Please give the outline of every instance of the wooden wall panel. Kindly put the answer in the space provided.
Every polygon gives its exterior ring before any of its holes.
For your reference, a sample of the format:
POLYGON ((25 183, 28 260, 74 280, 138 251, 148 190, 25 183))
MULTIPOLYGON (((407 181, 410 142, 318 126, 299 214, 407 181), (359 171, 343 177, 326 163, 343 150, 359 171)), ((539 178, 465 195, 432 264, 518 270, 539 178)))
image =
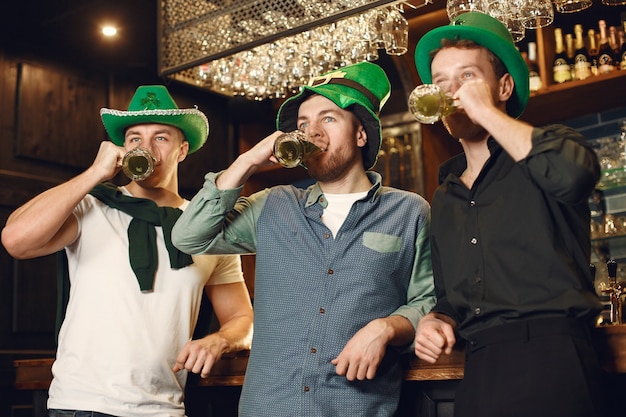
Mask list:
POLYGON ((17 94, 16 135, 16 156, 75 167, 85 168, 91 164, 92 158, 86 155, 96 155, 99 144, 106 136, 99 117, 99 110, 107 100, 105 83, 80 78, 75 75, 23 62, 19 67, 17 94))
POLYGON ((15 117, 14 108, 14 91, 16 83, 17 66, 12 64, 11 60, 0 50, 0 109, 3 109, 0 113, 0 132, 11 126, 15 117))
MULTIPOLYGON (((12 317, 13 295, 12 286, 13 264, 13 260, 6 251, 0 244, 0 349, 5 349, 11 345, 10 330, 12 327, 12 317)), ((0 221, 4 224, 11 210, 7 207, 0 206, 0 221)))
MULTIPOLYGON (((54 256, 50 256, 28 260, 14 260, 1 245, 0 247, 0 349, 53 349, 56 317, 56 265, 54 256)), ((14 207, 0 206, 0 221, 3 226, 14 207)))
POLYGON ((27 260, 14 260, 13 271, 13 315, 12 331, 15 338, 22 334, 35 333, 51 334, 55 332, 56 309, 56 259, 54 254, 49 256, 27 260))

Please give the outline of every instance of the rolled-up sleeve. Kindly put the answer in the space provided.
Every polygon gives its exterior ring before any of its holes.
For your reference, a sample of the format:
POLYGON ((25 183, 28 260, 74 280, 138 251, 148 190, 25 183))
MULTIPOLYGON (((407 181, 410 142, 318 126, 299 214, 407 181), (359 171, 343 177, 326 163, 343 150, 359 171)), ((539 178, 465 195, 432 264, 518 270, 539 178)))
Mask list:
POLYGON ((411 277, 407 292, 407 304, 398 308, 393 314, 402 316, 406 318, 412 323, 414 328, 416 328, 419 320, 431 310, 436 303, 433 277, 431 255, 431 249, 429 240, 430 232, 430 214, 425 219, 420 231, 419 231, 415 245, 416 251, 411 277))
POLYGON ((256 222, 263 207, 269 190, 264 190, 247 197, 241 197, 242 187, 224 190, 218 189, 215 182, 220 173, 210 173, 205 176, 204 185, 193 198, 176 223, 172 231, 172 243, 180 250, 191 255, 206 254, 241 254, 254 253, 256 249, 256 222))
POLYGON ((600 169, 597 157, 594 150, 581 134, 571 128, 561 125, 553 125, 541 128, 534 128, 532 136, 533 147, 527 158, 520 161, 520 165, 525 167, 528 173, 535 183, 548 194, 560 201, 567 204, 576 204, 587 198, 599 179, 600 169))

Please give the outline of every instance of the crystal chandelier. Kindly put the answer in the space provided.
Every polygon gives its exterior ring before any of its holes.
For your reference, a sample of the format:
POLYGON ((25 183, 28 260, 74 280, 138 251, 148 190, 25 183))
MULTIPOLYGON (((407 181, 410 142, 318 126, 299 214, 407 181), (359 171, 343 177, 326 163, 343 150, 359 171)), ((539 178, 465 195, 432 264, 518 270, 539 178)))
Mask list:
POLYGON ((377 60, 380 52, 399 56, 408 50, 408 23, 403 15, 403 1, 389 0, 161 0, 159 19, 159 68, 161 75, 205 89, 229 96, 243 96, 249 99, 281 98, 296 92, 311 78, 324 72, 357 62, 377 60))

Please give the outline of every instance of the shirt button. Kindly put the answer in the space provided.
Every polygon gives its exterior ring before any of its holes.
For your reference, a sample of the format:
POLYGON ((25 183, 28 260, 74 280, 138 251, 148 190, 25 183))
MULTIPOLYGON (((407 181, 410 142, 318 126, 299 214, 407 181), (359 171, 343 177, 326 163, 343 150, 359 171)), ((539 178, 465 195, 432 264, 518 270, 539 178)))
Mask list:
POLYGON ((320 308, 319 311, 320 314, 324 314, 325 313, 325 309, 324 308, 320 308))
POLYGON ((330 238, 330 234, 329 233, 325 233, 324 236, 325 239, 329 239, 330 238))
POLYGON ((334 274, 334 272, 331 268, 330 270, 329 268, 328 273, 330 275, 334 274))
POLYGON ((474 237, 475 238, 473 238, 470 240, 471 244, 476 245, 478 243, 478 239, 474 237))
POLYGON ((479 314, 480 316, 481 311, 480 307, 478 307, 474 309, 474 314, 478 316, 479 314))
POLYGON ((312 354, 315 354, 316 352, 316 348, 312 347, 314 348, 310 348, 312 349, 310 350, 312 354))
POLYGON ((480 284, 482 280, 483 279, 479 276, 476 276, 475 278, 475 282, 476 284, 480 284))
POLYGON ((305 386, 304 388, 304 392, 309 392, 310 390, 309 386, 305 386))
POLYGON ((473 200, 472 199, 469 203, 470 207, 474 207, 476 204, 477 203, 473 200))

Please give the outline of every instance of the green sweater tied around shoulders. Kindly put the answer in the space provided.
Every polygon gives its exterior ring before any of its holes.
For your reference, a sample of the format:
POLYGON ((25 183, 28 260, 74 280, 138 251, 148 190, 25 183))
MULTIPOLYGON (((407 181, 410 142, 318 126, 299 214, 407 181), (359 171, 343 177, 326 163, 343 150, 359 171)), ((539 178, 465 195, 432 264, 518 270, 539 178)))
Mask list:
MULTIPOLYGON (((107 205, 119 210, 133 217, 127 231, 129 242, 129 261, 137 279, 141 291, 152 291, 158 260, 156 237, 156 226, 162 227, 166 247, 172 269, 180 269, 193 263, 192 257, 175 248, 171 241, 171 231, 176 221, 182 213, 181 209, 169 207, 160 207, 152 200, 124 195, 114 184, 108 183, 98 184, 89 193, 107 205)), ((57 333, 64 316, 69 294, 69 275, 65 250, 60 250, 57 264, 59 307, 57 314, 57 333)))

